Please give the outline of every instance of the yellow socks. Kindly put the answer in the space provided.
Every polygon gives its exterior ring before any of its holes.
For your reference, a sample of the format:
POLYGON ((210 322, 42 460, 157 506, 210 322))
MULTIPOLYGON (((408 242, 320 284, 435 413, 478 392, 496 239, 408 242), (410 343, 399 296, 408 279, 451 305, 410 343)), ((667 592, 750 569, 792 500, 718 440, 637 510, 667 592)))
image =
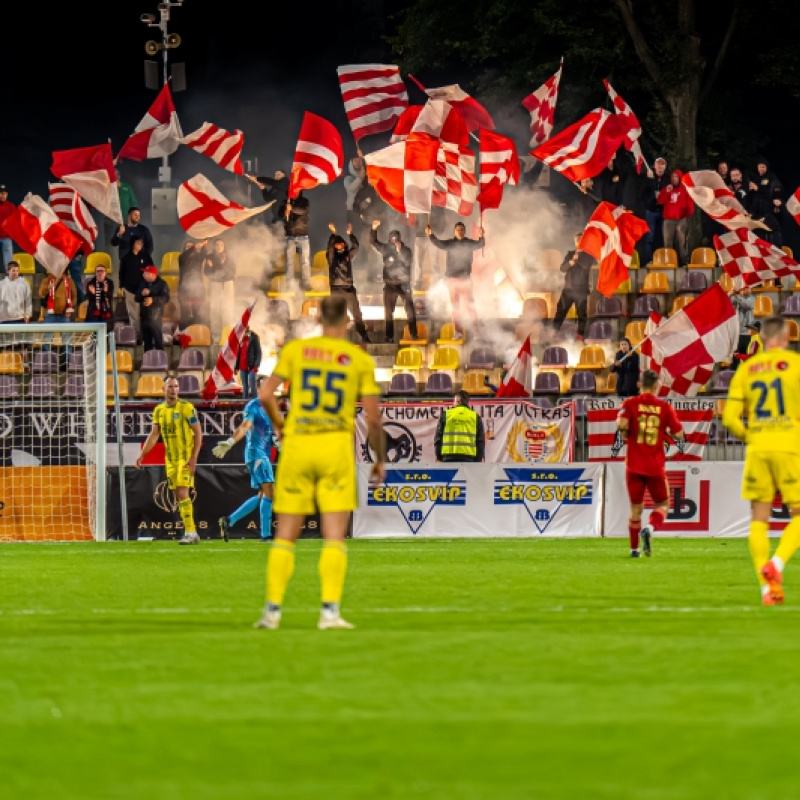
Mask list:
POLYGON ((780 559, 784 566, 800 546, 800 516, 792 517, 788 525, 784 530, 775 554, 776 559, 780 559))
POLYGON ((338 605, 341 601, 347 565, 347 548, 344 542, 329 540, 323 542, 319 565, 319 572, 321 584, 321 599, 324 604, 334 603, 338 605))
POLYGON ((284 539, 275 539, 271 547, 267 565, 267 587, 266 598, 269 605, 278 606, 282 604, 286 589, 294 571, 295 559, 295 543, 284 539))
POLYGON ((187 498, 182 500, 178 501, 178 510, 183 523, 185 533, 196 533, 196 527, 193 512, 193 505, 190 499, 187 498))

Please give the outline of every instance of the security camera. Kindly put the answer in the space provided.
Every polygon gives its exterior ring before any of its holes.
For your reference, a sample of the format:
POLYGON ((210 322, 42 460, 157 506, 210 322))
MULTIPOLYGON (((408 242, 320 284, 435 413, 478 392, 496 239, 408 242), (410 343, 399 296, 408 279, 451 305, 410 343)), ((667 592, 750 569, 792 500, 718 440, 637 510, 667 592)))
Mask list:
POLYGON ((149 13, 145 13, 140 16, 140 21, 145 24, 150 24, 155 23, 156 19, 154 15, 149 13))

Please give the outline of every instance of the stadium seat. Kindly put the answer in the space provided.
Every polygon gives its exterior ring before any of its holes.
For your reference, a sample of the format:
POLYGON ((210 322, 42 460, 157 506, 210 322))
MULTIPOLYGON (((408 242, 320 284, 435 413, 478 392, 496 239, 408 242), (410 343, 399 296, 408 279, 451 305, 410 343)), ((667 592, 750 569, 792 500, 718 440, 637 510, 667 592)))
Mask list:
POLYGON ((130 325, 119 325, 114 328, 117 346, 127 346, 132 347, 136 345, 136 337, 135 328, 130 325))
POLYGON ((718 281, 720 285, 726 293, 730 294, 734 288, 733 280, 727 273, 723 272, 720 276, 718 281))
POLYGON ((437 343, 439 345, 449 346, 462 344, 463 339, 457 336, 454 323, 448 322, 442 326, 437 343))
POLYGON ((784 317, 788 317, 795 318, 800 317, 800 295, 791 294, 787 299, 784 305, 783 314, 784 317))
POLYGON ((629 279, 620 284, 613 294, 617 295, 626 295, 631 293, 632 289, 631 280, 629 279))
POLYGON ((651 269, 677 269, 679 265, 677 253, 673 248, 657 248, 653 254, 653 260, 647 267, 651 269))
POLYGON ((407 372, 401 372, 393 375, 391 379, 390 385, 387 391, 387 396, 417 396, 418 392, 416 379, 415 376, 407 372))
POLYGON ((788 246, 785 245, 780 248, 788 257, 792 259, 794 258, 792 248, 788 246))
POLYGON ((458 370, 460 363, 459 352, 455 347, 437 347, 433 355, 430 365, 431 370, 458 370))
POLYGON ((165 373, 169 367, 169 361, 166 352, 162 350, 150 350, 143 353, 140 369, 141 372, 154 372, 165 373))
POLYGON ((691 254, 689 263, 686 269, 713 269, 716 265, 716 252, 713 248, 707 247, 700 247, 694 249, 691 254))
POLYGON ((418 288, 413 289, 412 295, 419 296, 426 296, 433 283, 433 277, 430 273, 424 272, 420 275, 418 288))
POLYGON ((410 346, 426 346, 429 342, 429 332, 427 324, 421 322, 417 322, 417 328, 418 338, 414 339, 412 336, 408 325, 405 326, 399 343, 401 347, 410 346))
MULTIPOLYGON (((537 396, 530 399, 531 404, 539 408, 546 409, 553 409, 555 405, 550 397, 546 396, 537 396)), ((553 394, 551 391, 549 394, 553 394)))
POLYGON ((109 253, 101 251, 94 251, 87 256, 85 261, 84 274, 94 275, 95 271, 98 266, 104 266, 109 274, 111 274, 113 267, 111 257, 109 253))
POLYGON ((163 254, 161 262, 161 275, 179 275, 179 262, 180 252, 174 251, 170 251, 163 254))
POLYGON ((200 324, 193 324, 188 326, 183 332, 190 337, 190 344, 194 346, 211 346, 211 333, 208 326, 200 324))
MULTIPOLYGON (((133 373, 133 359, 131 353, 126 350, 116 350, 117 370, 118 373, 133 373)), ((112 353, 107 353, 106 360, 106 373, 113 373, 112 358, 112 353)))
POLYGON ((598 298, 597 308, 595 314, 595 318, 602 319, 618 319, 622 314, 622 308, 620 300, 615 297, 608 298, 604 297, 598 298))
POLYGON ((68 373, 84 372, 84 365, 83 354, 81 350, 76 350, 70 353, 67 366, 68 373))
POLYGON ((677 291, 681 294, 689 293, 694 294, 698 294, 704 291, 709 287, 705 273, 695 271, 686 273, 677 291))
POLYGON ((773 306, 771 298, 765 295, 760 295, 755 298, 754 315, 757 318, 763 318, 773 316, 773 306))
POLYGON ((394 367, 395 369, 412 370, 419 370, 422 366, 422 355, 420 350, 415 347, 409 347, 407 348, 402 348, 398 350, 394 367))
POLYGON ((650 314, 654 312, 660 314, 660 302, 657 296, 653 295, 644 295, 637 298, 635 302, 633 311, 631 314, 631 319, 645 319, 649 318, 650 314))
POLYGON ((52 373, 58 373, 59 369, 59 357, 57 353, 53 351, 40 351, 34 353, 31 372, 35 374, 52 373))
POLYGON ((135 398, 152 397, 159 397, 163 396, 163 381, 162 376, 153 374, 142 374, 139 379, 134 396, 135 398))
POLYGON ((543 249, 538 255, 536 263, 536 269, 546 271, 559 271, 564 258, 563 253, 557 249, 543 249))
POLYGON ((541 367, 559 368, 564 369, 568 367, 568 354, 565 348, 556 346, 552 346, 545 349, 540 362, 541 367))
POLYGON ((315 319, 319 318, 320 312, 320 300, 315 298, 304 300, 301 309, 300 318, 315 319))
POLYGON ((602 347, 594 345, 588 345, 581 350, 578 363, 576 369, 581 370, 603 370, 606 366, 606 358, 605 353, 602 347))
POLYGON ((542 298, 538 297, 526 298, 523 303, 522 314, 522 319, 544 319, 548 318, 548 307, 546 301, 542 298))
POLYGON ((310 277, 310 281, 311 289, 305 293, 307 298, 319 298, 330 295, 330 290, 329 275, 327 274, 312 274, 310 277))
POLYGON ((0 399, 11 399, 19 397, 20 391, 19 381, 11 375, 5 375, 0 375, 0 399))
MULTIPOLYGON (((638 250, 634 250, 632 254, 630 263, 628 266, 628 270, 639 270, 641 266, 640 257, 638 250)), ((595 262, 595 267, 599 269, 599 263, 595 262)))
POLYGON ((710 390, 714 393, 727 393, 729 389, 731 381, 734 375, 734 370, 726 369, 722 369, 714 376, 710 390))
POLYGON ((22 375, 22 354, 18 353, 0 352, 0 375, 22 375))
POLYGON ((611 324, 605 321, 593 321, 589 326, 585 339, 588 342, 610 342, 613 338, 613 333, 611 324))
POLYGON ((197 371, 203 371, 206 367, 206 358, 204 350, 190 348, 182 351, 177 369, 178 372, 197 371))
POLYGON ((484 346, 476 346, 470 353, 467 365, 467 370, 482 369, 487 370, 494 369, 496 362, 495 352, 490 347, 484 346))
POLYGON ((665 274, 661 272, 653 272, 647 274, 640 292, 641 295, 652 294, 668 294, 670 291, 669 283, 665 274))
POLYGON ((580 369, 572 374, 568 394, 593 394, 597 391, 596 379, 594 373, 580 369))
POLYGON ((66 398, 79 398, 84 396, 85 392, 84 379, 82 374, 68 374, 63 395, 66 398))
MULTIPOLYGON (((121 399, 129 399, 130 393, 128 378, 123 374, 118 374, 118 391, 121 399)), ((106 378, 106 398, 113 398, 114 392, 113 376, 107 373, 106 378)))
POLYGON ((532 395, 556 395, 560 394, 561 389, 559 376, 552 372, 543 371, 538 373, 534 380, 534 385, 532 391, 532 395))
POLYGON ((39 398, 54 397, 57 395, 55 382, 52 376, 48 374, 38 374, 32 376, 27 392, 27 397, 32 398, 39 398))
POLYGON ((227 343, 229 336, 234 327, 230 326, 225 326, 222 330, 217 344, 221 347, 227 343))
POLYGON ((75 321, 78 322, 85 322, 88 311, 88 300, 84 300, 83 302, 79 304, 78 311, 75 321))
POLYGON ((424 389, 423 394, 428 395, 446 395, 451 396, 455 393, 451 376, 445 372, 434 372, 429 375, 424 389))
POLYGON ((485 374, 483 371, 470 371, 465 374, 462 382, 461 389, 468 392, 472 396, 484 396, 493 395, 492 390, 484 384, 485 374))
POLYGON ((689 295, 679 295, 681 296, 676 296, 673 302, 671 311, 670 312, 670 317, 676 313, 680 310, 684 308, 690 303, 694 300, 694 297, 689 295))
POLYGON ((600 376, 596 377, 596 383, 597 387, 596 390, 598 394, 616 394, 616 389, 617 373, 610 373, 607 378, 600 376))
POLYGON ((317 274, 323 274, 327 276, 329 275, 329 266, 327 260, 327 254, 325 250, 315 252, 312 259, 311 270, 312 275, 317 274))
POLYGON ((177 376, 179 388, 179 394, 182 396, 196 396, 201 394, 201 388, 198 376, 193 374, 182 374, 177 376))
POLYGON ((34 258, 30 254, 23 252, 13 253, 13 260, 19 264, 20 270, 20 274, 34 275, 36 271, 34 258))
POLYGON ((753 287, 753 292, 756 293, 771 292, 775 292, 779 291, 775 284, 775 279, 771 280, 768 280, 757 286, 753 287))
POLYGON ((646 323, 641 320, 628 322, 625 328, 624 337, 628 339, 634 347, 640 343, 645 338, 645 329, 646 323))
POLYGON ((787 323, 789 335, 789 342, 796 342, 800 341, 800 327, 795 319, 788 319, 787 323))
POLYGON ((292 292, 287 292, 286 285, 286 280, 284 275, 276 275, 271 278, 267 294, 268 298, 279 298, 291 296, 292 292))
POLYGON ((180 276, 168 274, 167 275, 161 274, 160 277, 162 278, 169 288, 171 298, 177 298, 179 277, 180 276))

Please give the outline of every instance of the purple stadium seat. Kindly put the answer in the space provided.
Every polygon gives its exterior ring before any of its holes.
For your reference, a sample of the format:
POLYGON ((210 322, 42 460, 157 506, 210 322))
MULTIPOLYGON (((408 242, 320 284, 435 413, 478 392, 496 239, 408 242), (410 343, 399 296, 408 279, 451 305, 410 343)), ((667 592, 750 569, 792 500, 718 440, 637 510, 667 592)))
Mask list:
POLYGON ((68 372, 83 372, 84 367, 83 354, 81 351, 73 351, 70 355, 68 365, 68 372))
POLYGON ((470 354, 467 369, 493 369, 495 366, 495 352, 489 347, 484 346, 474 347, 470 354))
POLYGON ((0 398, 5 399, 15 398, 19 397, 19 383, 15 377, 11 375, 0 375, 0 398))
POLYGON ((800 294, 792 294, 786 301, 783 312, 783 316, 788 317, 800 317, 800 294))
POLYGON ((197 376, 192 374, 178 375, 179 391, 180 395, 199 395, 201 392, 200 382, 197 376))
POLYGON ((540 408, 547 409, 552 409, 554 405, 551 399, 545 396, 535 397, 531 398, 532 404, 540 408))
POLYGON ((84 397, 85 391, 83 375, 77 374, 68 374, 64 392, 64 398, 73 398, 84 397))
POLYGON ((660 302, 657 296, 652 294, 640 295, 635 301, 634 308, 630 318, 635 319, 644 319, 648 318, 652 312, 661 313, 660 302))
POLYGON ((50 375, 39 375, 32 376, 28 389, 27 396, 39 398, 52 397, 56 397, 55 383, 50 375))
POLYGON ((169 364, 166 352, 162 350, 150 350, 143 354, 140 370, 143 372, 166 372, 169 364))
POLYGON ((732 379, 734 375, 734 370, 724 369, 717 373, 713 381, 711 388, 711 392, 727 393, 732 379))
POLYGON ((416 379, 411 373, 400 372, 392 376, 391 382, 386 396, 416 396, 418 393, 416 379))
POLYGON ((539 372, 536 376, 532 393, 535 395, 556 395, 560 394, 560 381, 557 374, 550 372, 539 372))
POLYGON ((607 298, 601 296, 598 300, 595 317, 599 319, 608 318, 619 318, 622 314, 622 307, 619 298, 615 297, 607 298))
POLYGON ((568 394, 594 394, 596 391, 596 382, 595 375, 591 372, 580 370, 573 373, 568 391, 568 394))
POLYGON ((131 347, 136 345, 136 337, 135 328, 130 325, 120 325, 115 327, 116 346, 129 346, 131 347))
POLYGON ((590 324, 585 337, 586 341, 611 341, 613 337, 612 327, 610 322, 605 321, 595 321, 590 324))
POLYGON ((425 395, 454 395, 454 388, 450 375, 444 372, 433 372, 428 377, 424 391, 425 395))
POLYGON ((678 293, 691 293, 693 294, 700 293, 708 288, 707 276, 701 271, 688 271, 684 277, 678 290, 678 293))
POLYGON ((568 364, 568 354, 566 349, 562 347, 549 347, 544 350, 541 362, 541 366, 553 366, 566 367, 568 364))
POLYGON ((202 350, 195 348, 190 348, 182 351, 179 363, 177 368, 177 372, 195 370, 204 370, 206 366, 205 354, 202 350))
POLYGON ((57 373, 59 370, 59 358, 57 353, 52 351, 42 351, 34 353, 32 367, 32 373, 36 374, 51 373, 57 373))

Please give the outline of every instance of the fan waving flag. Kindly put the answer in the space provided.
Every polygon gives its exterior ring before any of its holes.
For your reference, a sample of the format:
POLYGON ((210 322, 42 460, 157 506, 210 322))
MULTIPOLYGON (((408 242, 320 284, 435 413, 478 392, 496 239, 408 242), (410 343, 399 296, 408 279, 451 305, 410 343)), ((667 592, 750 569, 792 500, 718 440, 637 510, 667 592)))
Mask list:
POLYGON ((167 156, 175 152, 180 144, 183 137, 168 83, 166 82, 146 114, 137 126, 134 133, 126 142, 118 154, 117 161, 127 159, 136 161, 167 156))
POLYGON ((532 361, 530 336, 527 336, 514 361, 510 366, 503 380, 496 393, 495 397, 530 397, 532 388, 532 361))
POLYGON ((636 242, 649 231, 648 224, 621 206, 617 207, 603 200, 598 206, 590 218, 579 242, 578 249, 583 251, 594 257, 600 264, 597 286, 598 291, 606 297, 612 296, 616 289, 629 278, 629 269, 636 242))
POLYGON ((569 180, 574 182, 595 177, 606 168, 611 157, 626 140, 630 130, 630 122, 624 117, 598 108, 593 110, 583 118, 538 147, 531 151, 532 155, 563 175, 569 180))
POLYGON ((98 234, 98 228, 85 204, 75 190, 70 186, 64 183, 50 183, 49 188, 49 204, 59 219, 80 238, 81 242, 80 248, 85 255, 89 255, 94 249, 94 243, 98 234))
POLYGON ((177 194, 177 210, 180 224, 183 230, 191 236, 198 239, 217 236, 241 222, 268 209, 275 201, 255 208, 246 208, 229 200, 202 174, 198 174, 179 186, 177 194))
POLYGON ((503 187, 506 183, 514 185, 519 181, 520 173, 520 164, 515 144, 510 138, 488 131, 480 129, 480 193, 477 199, 482 210, 487 209, 498 208, 502 199, 503 187))
POLYGON ((611 86, 608 81, 604 79, 603 83, 615 109, 616 113, 624 118, 629 126, 629 130, 624 141, 625 146, 634 156, 636 163, 637 172, 640 172, 645 162, 639 141, 642 131, 641 125, 638 119, 624 99, 619 96, 611 86))
POLYGON ((534 148, 543 143, 550 137, 554 123, 554 117, 563 65, 563 58, 558 69, 548 80, 533 93, 524 98, 522 105, 531 113, 531 134, 530 147, 534 148))
POLYGON ((733 231, 743 228, 753 229, 758 228, 769 229, 766 224, 751 217, 738 200, 733 192, 724 182, 721 176, 714 170, 700 170, 688 172, 682 176, 682 181, 693 201, 709 216, 727 228, 733 231))
POLYGON ((123 223, 111 144, 108 143, 101 145, 52 152, 53 162, 51 166, 52 174, 74 188, 86 202, 119 224, 123 223))
POLYGON ((800 188, 786 200, 786 209, 800 226, 800 188))
POLYGON ((241 318, 229 334, 227 340, 218 355, 216 364, 207 381, 202 394, 203 400, 210 401, 216 398, 220 389, 232 381, 237 370, 237 360, 242 340, 248 327, 254 306, 257 301, 254 302, 244 311, 241 318))
POLYGON ((181 143, 198 152, 210 158, 222 168, 239 175, 244 175, 244 170, 240 158, 244 143, 244 136, 242 131, 236 130, 233 134, 213 123, 205 122, 201 127, 181 139, 181 143))
POLYGON ((719 256, 721 268, 733 279, 740 278, 745 286, 755 286, 769 280, 791 276, 800 277, 800 265, 780 249, 758 238, 750 230, 740 229, 714 237, 714 244, 719 256))
POLYGON ((290 198, 296 197, 299 191, 312 189, 321 184, 330 184, 341 174, 344 161, 343 147, 341 137, 335 127, 328 121, 309 112, 305 112, 296 148, 288 192, 290 198))
POLYGON ((11 238, 24 252, 33 256, 49 272, 57 277, 61 275, 82 244, 81 239, 62 222, 58 218, 53 210, 41 197, 29 193, 5 221, 0 229, 0 236, 11 238))
POLYGON ((392 130, 396 121, 408 105, 408 98, 406 89, 397 66, 381 64, 343 65, 337 68, 338 77, 346 114, 354 137, 357 142, 365 136, 392 130))

